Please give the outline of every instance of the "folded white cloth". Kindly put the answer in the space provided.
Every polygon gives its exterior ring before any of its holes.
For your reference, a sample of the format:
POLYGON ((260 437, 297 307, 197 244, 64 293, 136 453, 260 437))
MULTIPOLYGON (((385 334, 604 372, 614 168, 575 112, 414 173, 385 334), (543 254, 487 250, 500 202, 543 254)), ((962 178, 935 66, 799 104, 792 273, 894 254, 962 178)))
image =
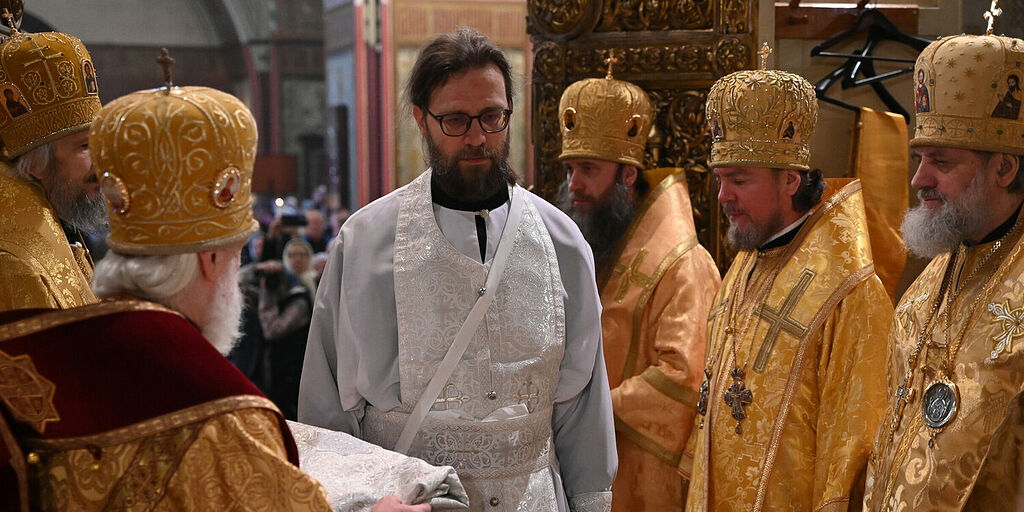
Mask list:
POLYGON ((396 495, 406 504, 430 503, 435 511, 468 509, 468 497, 463 486, 453 468, 449 466, 440 467, 432 466, 421 460, 384 449, 346 434, 296 422, 288 421, 298 449, 301 469, 321 483, 334 511, 369 511, 378 500, 387 495, 396 495))

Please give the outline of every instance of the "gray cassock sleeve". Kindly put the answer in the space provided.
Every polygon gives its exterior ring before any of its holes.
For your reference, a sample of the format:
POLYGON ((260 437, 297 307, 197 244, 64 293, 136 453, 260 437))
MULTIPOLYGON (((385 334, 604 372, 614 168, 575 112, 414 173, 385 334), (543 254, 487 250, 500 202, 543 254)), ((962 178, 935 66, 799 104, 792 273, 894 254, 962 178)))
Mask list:
POLYGON ((554 244, 565 294, 566 350, 560 369, 558 386, 556 390, 553 418, 553 437, 564 487, 572 510, 606 510, 610 505, 610 489, 617 470, 617 458, 610 391, 603 354, 600 319, 601 307, 596 281, 592 252, 574 223, 543 200, 535 199, 535 203, 541 212, 554 244))
POLYGON ((349 325, 347 314, 341 295, 344 241, 340 233, 332 251, 317 291, 301 375, 297 415, 300 422, 347 433, 359 437, 362 406, 355 411, 345 411, 342 406, 341 393, 342 382, 355 372, 353 359, 343 359, 340 363, 343 367, 338 369, 337 344, 352 344, 352 337, 339 335, 339 331, 349 325))

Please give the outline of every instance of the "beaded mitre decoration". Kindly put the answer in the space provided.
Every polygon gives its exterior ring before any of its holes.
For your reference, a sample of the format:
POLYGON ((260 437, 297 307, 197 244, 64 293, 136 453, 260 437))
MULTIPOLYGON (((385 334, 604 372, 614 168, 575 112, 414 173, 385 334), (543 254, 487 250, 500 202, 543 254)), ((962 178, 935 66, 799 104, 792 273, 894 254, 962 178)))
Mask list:
POLYGON ((2 158, 10 160, 46 143, 88 128, 101 107, 96 71, 87 49, 78 38, 58 32, 24 33, 16 29, 15 16, 4 7, 3 15, 5 29, 0 43, 0 136, 2 158))
POLYGON ((612 65, 618 61, 611 55, 606 61, 608 68, 607 77, 585 79, 571 84, 562 94, 558 110, 562 139, 562 150, 558 160, 577 158, 611 161, 643 168, 645 146, 653 124, 654 112, 650 99, 640 87, 628 82, 614 79, 612 75, 612 65))
POLYGON ((911 147, 924 146, 937 146, 1024 155, 1024 112, 1021 107, 1024 78, 1024 41, 1014 38, 992 35, 991 24, 993 18, 989 17, 989 29, 986 35, 964 35, 944 37, 932 43, 923 50, 916 61, 914 78, 916 112, 915 134, 910 143, 911 147))
POLYGON ((817 121, 817 103, 813 87, 805 78, 784 71, 764 69, 771 50, 765 42, 761 50, 761 69, 738 71, 719 79, 711 88, 706 105, 706 117, 712 133, 712 145, 709 163, 711 167, 738 167, 747 166, 809 170, 810 150, 810 139, 817 121))
POLYGON ((257 148, 256 122, 247 107, 232 95, 208 87, 176 87, 171 84, 170 66, 173 62, 164 50, 158 60, 165 68, 165 87, 132 93, 112 101, 101 110, 90 130, 90 150, 103 195, 107 201, 110 223, 109 247, 120 254, 181 254, 225 247, 247 239, 259 227, 253 217, 250 187, 257 148))

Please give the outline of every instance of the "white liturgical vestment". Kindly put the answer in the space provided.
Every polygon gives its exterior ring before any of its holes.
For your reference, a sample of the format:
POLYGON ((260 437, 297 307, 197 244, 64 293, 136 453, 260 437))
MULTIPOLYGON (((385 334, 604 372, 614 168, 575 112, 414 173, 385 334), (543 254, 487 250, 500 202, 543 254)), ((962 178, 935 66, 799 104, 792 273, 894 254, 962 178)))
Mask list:
POLYGON ((392 450, 404 425, 477 298, 499 244, 512 243, 507 265, 489 309, 414 439, 409 453, 432 464, 454 466, 467 490, 472 510, 608 510, 616 462, 610 396, 600 342, 600 309, 591 253, 574 223, 554 207, 516 185, 509 193, 525 198, 522 218, 517 226, 506 226, 508 202, 486 215, 487 246, 482 264, 476 238, 475 213, 450 210, 431 203, 430 170, 413 182, 357 211, 343 226, 318 291, 299 396, 299 421, 344 431, 392 450))

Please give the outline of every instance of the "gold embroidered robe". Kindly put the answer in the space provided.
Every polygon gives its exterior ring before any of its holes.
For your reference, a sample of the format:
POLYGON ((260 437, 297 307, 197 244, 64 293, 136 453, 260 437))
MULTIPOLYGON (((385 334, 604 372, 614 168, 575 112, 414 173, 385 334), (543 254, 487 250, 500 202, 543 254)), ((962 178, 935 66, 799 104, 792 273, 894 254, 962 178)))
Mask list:
POLYGON ((24 308, 54 308, 65 309, 98 302, 91 289, 91 282, 93 265, 86 248, 70 247, 63 229, 53 209, 38 186, 27 182, 14 174, 7 164, 0 162, 0 227, 0 311, 24 308))
MULTIPOLYGON (((29 477, 35 491, 30 497, 38 510, 87 511, 123 510, 170 511, 330 511, 326 496, 318 482, 288 462, 277 419, 267 408, 273 407, 269 400, 245 397, 257 408, 247 408, 210 416, 206 419, 137 438, 129 429, 105 434, 97 443, 123 436, 124 441, 102 446, 61 450, 44 442, 30 443, 26 447, 44 452, 43 462, 29 465, 29 477)), ((177 417, 204 413, 195 410, 178 412, 177 417)), ((219 405, 233 408, 229 403, 204 404, 208 410, 219 405)), ((187 421, 170 417, 161 420, 176 423, 187 421)))
POLYGON ((706 416, 698 415, 694 437, 694 461, 687 511, 845 510, 862 499, 858 479, 863 476, 871 441, 881 418, 885 400, 883 374, 888 326, 892 317, 892 305, 879 279, 874 273, 860 186, 855 180, 822 201, 788 245, 762 252, 740 251, 725 277, 709 319, 708 367, 711 374, 706 416), (744 385, 753 393, 738 435, 737 422, 722 397, 734 381, 730 373, 736 366, 745 370, 744 385))
POLYGON ((277 408, 203 338, 197 328, 183 317, 153 303, 131 300, 103 302, 69 310, 22 310, 0 313, 0 503, 12 512, 45 511, 330 511, 326 496, 320 484, 298 468, 291 437, 277 408))
POLYGON ((679 169, 655 169, 644 172, 652 188, 638 210, 634 221, 623 237, 625 241, 610 276, 601 287, 603 342, 612 394, 619 468, 613 487, 612 511, 682 511, 688 482, 675 470, 681 463, 688 468, 691 460, 682 454, 693 423, 698 389, 703 379, 706 319, 720 282, 718 270, 708 252, 697 241, 685 172, 679 169))
MULTIPOLYGON (((995 253, 973 279, 964 283, 950 310, 946 328, 946 297, 935 315, 931 315, 951 254, 938 255, 910 286, 897 307, 891 332, 888 377, 889 402, 870 462, 865 499, 865 510, 921 511, 974 511, 1009 510, 1023 502, 1024 490, 1019 487, 1024 470, 1024 355, 1021 349, 1024 324, 1024 245, 1020 237, 1022 219, 1017 220, 1018 225, 1002 242, 1005 252, 995 253), (953 346, 963 331, 961 347, 954 358, 952 381, 959 392, 958 410, 950 423, 936 433, 933 448, 928 445, 933 430, 924 423, 921 398, 926 388, 937 376, 928 377, 919 367, 940 368, 947 357, 945 347, 923 345, 910 387, 913 391, 895 431, 890 430, 896 406, 895 393, 906 377, 908 358, 929 322, 937 322, 927 339, 953 346)), ((952 274, 966 281, 995 242, 961 249, 952 274)))

